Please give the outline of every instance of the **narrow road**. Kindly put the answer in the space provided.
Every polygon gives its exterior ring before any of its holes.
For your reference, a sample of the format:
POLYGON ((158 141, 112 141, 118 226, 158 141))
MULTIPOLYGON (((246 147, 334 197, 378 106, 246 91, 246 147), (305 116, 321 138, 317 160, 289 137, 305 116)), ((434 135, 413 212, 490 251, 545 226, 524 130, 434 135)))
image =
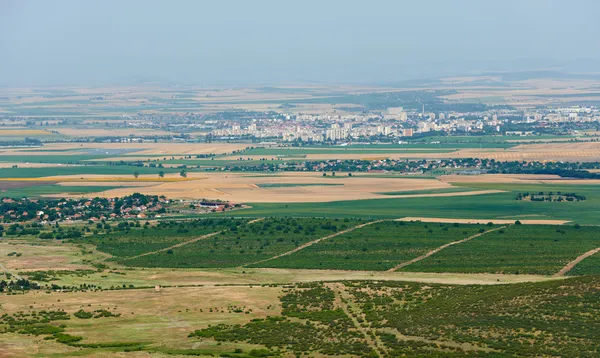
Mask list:
POLYGON ((563 276, 573 269, 578 263, 582 261, 588 257, 593 255, 596 253, 600 252, 600 248, 596 248, 596 249, 591 250, 581 255, 572 261, 570 262, 560 270, 560 271, 553 275, 554 276, 558 277, 559 276, 563 276))
POLYGON ((355 230, 360 228, 380 222, 385 220, 378 220, 376 221, 369 222, 352 227, 338 232, 309 242, 302 245, 292 250, 269 258, 250 263, 243 265, 243 267, 248 267, 246 266, 258 264, 292 254, 297 252, 307 247, 311 246, 320 242, 321 241, 335 237, 355 230))
MULTIPOLYGON (((219 234, 228 230, 223 230, 211 233, 183 242, 161 249, 149 252, 144 253, 139 255, 122 258, 122 260, 129 260, 134 259, 145 256, 167 251, 176 248, 183 246, 202 240, 207 239, 211 237, 219 234)), ((246 223, 251 224, 265 219, 263 218, 257 218, 246 223)))
POLYGON ((508 226, 503 226, 473 235, 464 239, 448 243, 428 252, 423 255, 413 259, 399 264, 392 268, 387 271, 389 272, 393 272, 399 269, 424 259, 450 246, 466 242, 477 237, 481 236, 494 231, 502 229, 508 226))

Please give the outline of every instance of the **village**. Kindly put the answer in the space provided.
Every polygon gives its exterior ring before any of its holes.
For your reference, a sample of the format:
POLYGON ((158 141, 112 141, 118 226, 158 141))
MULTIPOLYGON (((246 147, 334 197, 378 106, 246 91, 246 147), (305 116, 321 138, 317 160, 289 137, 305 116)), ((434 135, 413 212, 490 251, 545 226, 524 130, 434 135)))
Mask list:
POLYGON ((76 199, 72 198, 50 199, 31 199, 27 198, 15 199, 6 197, 1 199, 0 206, 0 220, 5 223, 18 222, 34 222, 44 225, 59 222, 73 222, 85 220, 91 223, 108 220, 127 219, 158 219, 179 214, 198 214, 216 212, 222 212, 244 207, 240 204, 236 204, 224 201, 192 200, 170 200, 163 196, 135 193, 121 198, 110 198, 76 199))

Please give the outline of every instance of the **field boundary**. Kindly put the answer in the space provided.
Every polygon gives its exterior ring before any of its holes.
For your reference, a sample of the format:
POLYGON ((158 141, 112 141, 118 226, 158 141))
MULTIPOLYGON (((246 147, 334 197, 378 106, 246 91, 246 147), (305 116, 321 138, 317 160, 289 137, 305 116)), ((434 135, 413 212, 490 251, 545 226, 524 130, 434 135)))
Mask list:
POLYGON ((586 252, 575 259, 571 261, 560 270, 560 271, 553 275, 557 277, 566 275, 569 272, 579 263, 588 257, 589 257, 599 252, 600 252, 600 247, 586 252))
POLYGON ((307 247, 311 246, 320 242, 321 241, 335 237, 361 228, 367 226, 387 220, 381 219, 383 220, 378 220, 365 223, 346 229, 324 237, 319 238, 304 244, 294 249, 272 257, 243 265, 241 267, 247 267, 250 265, 254 265, 262 263, 285 256, 290 255, 299 251, 307 247))
MULTIPOLYGON (((201 240, 206 239, 224 232, 228 230, 226 229, 222 230, 197 237, 193 239, 176 244, 165 248, 133 256, 122 258, 119 260, 129 260, 154 254, 167 251, 176 248, 190 244, 201 240)), ((251 224, 262 220, 265 218, 257 218, 246 223, 251 224)))
POLYGON ((399 264, 388 270, 388 272, 393 272, 399 269, 412 264, 416 262, 420 261, 448 247, 466 242, 473 239, 486 234, 492 232, 509 227, 507 225, 500 227, 496 228, 482 232, 476 234, 460 240, 451 242, 443 245, 435 249, 430 251, 425 254, 405 262, 399 264))

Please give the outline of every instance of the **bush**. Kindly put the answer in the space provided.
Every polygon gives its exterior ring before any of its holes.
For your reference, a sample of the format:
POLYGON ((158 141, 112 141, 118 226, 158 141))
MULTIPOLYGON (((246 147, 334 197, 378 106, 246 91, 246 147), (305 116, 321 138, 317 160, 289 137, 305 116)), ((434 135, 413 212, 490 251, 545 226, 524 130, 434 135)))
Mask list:
POLYGON ((80 309, 80 310, 74 313, 74 316, 81 319, 89 319, 93 317, 93 313, 87 312, 83 310, 80 309))

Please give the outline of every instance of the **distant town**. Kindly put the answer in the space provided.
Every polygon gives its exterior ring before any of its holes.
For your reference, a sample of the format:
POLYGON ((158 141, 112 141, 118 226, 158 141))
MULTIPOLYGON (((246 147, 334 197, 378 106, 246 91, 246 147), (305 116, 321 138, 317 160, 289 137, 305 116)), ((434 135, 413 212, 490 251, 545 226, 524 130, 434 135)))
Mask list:
MULTIPOLYGON (((398 107, 391 107, 381 110, 370 110, 355 114, 323 113, 290 113, 271 111, 255 111, 243 110, 196 114, 192 113, 151 114, 123 115, 121 120, 90 122, 108 129, 132 129, 132 134, 125 136, 96 136, 93 140, 97 142, 134 142, 163 140, 189 142, 247 141, 257 143, 266 141, 303 144, 324 143, 365 142, 399 143, 424 137, 454 135, 531 137, 543 135, 577 135, 584 131, 597 130, 600 125, 600 108, 593 106, 550 107, 525 110, 507 106, 481 106, 472 105, 467 112, 449 111, 427 111, 424 105, 419 111, 398 107), (144 134, 138 130, 158 130, 171 132, 169 134, 144 134)), ((71 119, 58 117, 45 118, 9 116, 0 119, 3 126, 9 126, 16 122, 25 122, 29 127, 41 128, 58 135, 53 127, 69 126, 71 119)), ((21 144, 32 146, 39 145, 40 141, 30 140, 21 144)))
MULTIPOLYGON (((578 130, 594 127, 600 123, 600 109, 595 107, 548 108, 525 112, 521 110, 507 109, 496 111, 470 112, 463 113, 455 112, 425 112, 409 111, 401 107, 391 107, 382 112, 351 115, 324 114, 262 113, 246 113, 242 116, 223 121, 206 120, 202 127, 210 129, 208 136, 215 140, 252 139, 250 138, 280 140, 286 142, 336 142, 348 140, 379 140, 386 141, 430 134, 438 132, 446 135, 485 134, 515 136, 532 136, 544 134, 573 134, 578 130)), ((126 122, 130 127, 164 127, 164 121, 156 121, 156 117, 147 120, 141 115, 140 121, 126 122)), ((182 130, 190 129, 182 125, 182 130)), ((193 128, 195 123, 187 126, 193 128)))

